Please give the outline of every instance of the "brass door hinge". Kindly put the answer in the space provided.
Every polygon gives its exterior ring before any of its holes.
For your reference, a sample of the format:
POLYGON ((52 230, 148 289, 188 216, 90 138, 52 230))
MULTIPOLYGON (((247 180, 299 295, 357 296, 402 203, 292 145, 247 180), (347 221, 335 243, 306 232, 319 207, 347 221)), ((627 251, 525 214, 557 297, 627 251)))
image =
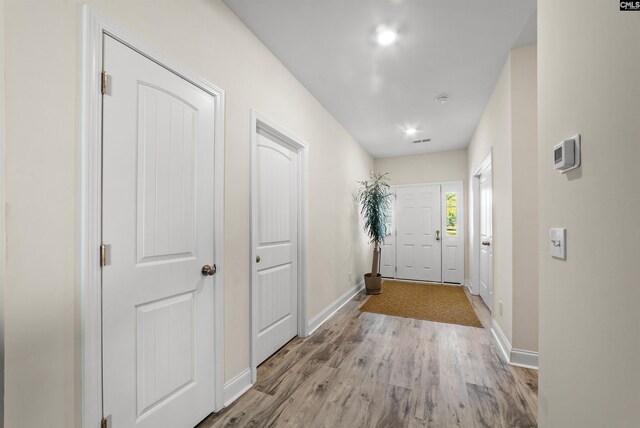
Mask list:
POLYGON ((110 425, 111 416, 106 416, 108 417, 103 417, 101 421, 101 428, 109 428, 111 424, 110 425))
POLYGON ((108 244, 101 244, 100 247, 100 266, 102 267, 106 266, 110 264, 110 254, 111 246, 108 244))
POLYGON ((108 82, 109 77, 106 71, 103 71, 101 74, 101 92, 103 95, 107 94, 108 82))

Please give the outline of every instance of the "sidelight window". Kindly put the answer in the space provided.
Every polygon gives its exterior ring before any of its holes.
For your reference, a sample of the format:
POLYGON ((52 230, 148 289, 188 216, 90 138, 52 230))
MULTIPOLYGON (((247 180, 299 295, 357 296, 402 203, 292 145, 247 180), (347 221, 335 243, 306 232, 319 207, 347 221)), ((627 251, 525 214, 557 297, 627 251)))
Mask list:
POLYGON ((457 227, 458 216, 457 201, 457 193, 453 192, 446 192, 446 232, 447 236, 457 236, 458 232, 457 227))

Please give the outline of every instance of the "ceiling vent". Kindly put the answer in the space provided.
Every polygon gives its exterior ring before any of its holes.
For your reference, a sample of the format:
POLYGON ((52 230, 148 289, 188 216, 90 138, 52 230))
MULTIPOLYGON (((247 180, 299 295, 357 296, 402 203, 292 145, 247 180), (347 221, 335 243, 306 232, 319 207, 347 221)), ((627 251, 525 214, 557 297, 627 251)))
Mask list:
POLYGON ((432 140, 429 138, 425 139, 421 139, 412 141, 413 144, 417 144, 429 142, 432 140))

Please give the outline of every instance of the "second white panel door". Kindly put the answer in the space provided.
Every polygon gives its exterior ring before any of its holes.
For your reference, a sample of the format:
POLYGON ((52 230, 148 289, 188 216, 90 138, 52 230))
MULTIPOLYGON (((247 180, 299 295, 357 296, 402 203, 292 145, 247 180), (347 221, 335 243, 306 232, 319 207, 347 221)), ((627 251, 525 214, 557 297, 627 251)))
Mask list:
POLYGON ((397 187, 396 192, 397 266, 397 278, 402 279, 441 282, 442 278, 441 265, 441 218, 440 185, 422 185, 418 186, 397 187))
POLYGON ((493 265, 492 258, 493 254, 492 245, 493 238, 492 233, 492 171, 490 167, 480 175, 480 275, 480 295, 491 312, 493 309, 493 265))
POLYGON ((297 259, 298 245, 298 179, 297 152, 282 143, 267 133, 259 131, 256 137, 256 188, 257 193, 254 226, 254 252, 255 256, 253 273, 257 314, 257 335, 255 339, 256 365, 261 363, 291 339, 297 335, 298 263, 297 259))

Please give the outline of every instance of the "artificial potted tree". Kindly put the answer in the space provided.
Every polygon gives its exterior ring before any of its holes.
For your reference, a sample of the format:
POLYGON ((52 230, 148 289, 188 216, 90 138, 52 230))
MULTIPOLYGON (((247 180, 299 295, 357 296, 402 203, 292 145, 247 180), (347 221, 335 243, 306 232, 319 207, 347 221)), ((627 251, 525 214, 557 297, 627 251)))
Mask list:
POLYGON ((357 195, 357 199, 361 207, 361 212, 364 222, 364 229, 374 247, 372 269, 371 273, 364 274, 365 286, 367 294, 380 294, 382 279, 379 270, 379 264, 381 247, 386 236, 387 218, 390 209, 391 199, 391 195, 389 188, 387 173, 379 174, 371 171, 370 180, 357 182, 360 186, 357 195))

